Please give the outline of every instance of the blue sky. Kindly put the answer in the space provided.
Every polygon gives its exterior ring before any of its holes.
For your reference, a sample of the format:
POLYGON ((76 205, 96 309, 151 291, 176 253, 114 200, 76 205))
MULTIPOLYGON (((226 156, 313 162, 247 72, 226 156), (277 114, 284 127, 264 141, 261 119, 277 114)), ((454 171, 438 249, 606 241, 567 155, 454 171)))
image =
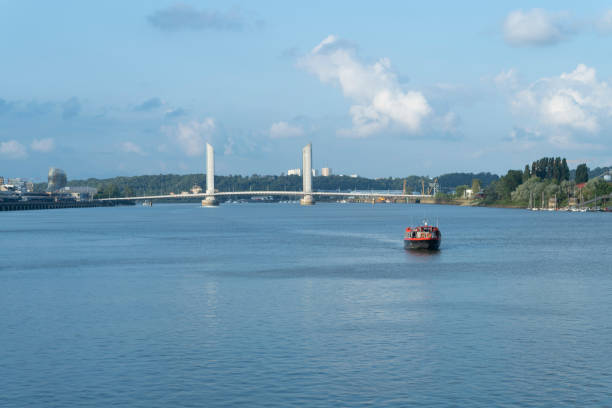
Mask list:
POLYGON ((43 180, 50 165, 65 169, 70 178, 169 173, 191 173, 204 171, 204 142, 215 146, 217 174, 277 174, 300 165, 301 147, 312 140, 314 167, 330 166, 334 172, 375 177, 440 174, 453 171, 489 171, 501 173, 544 156, 567 156, 571 167, 586 161, 590 167, 612 164, 612 58, 612 8, 604 2, 487 2, 276 2, 156 1, 138 2, 0 1, 0 175, 43 180))

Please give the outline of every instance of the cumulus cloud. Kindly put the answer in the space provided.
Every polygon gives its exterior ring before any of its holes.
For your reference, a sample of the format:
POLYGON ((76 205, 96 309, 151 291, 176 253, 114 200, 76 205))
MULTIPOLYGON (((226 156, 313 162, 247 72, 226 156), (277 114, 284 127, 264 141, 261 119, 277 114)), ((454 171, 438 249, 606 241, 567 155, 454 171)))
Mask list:
POLYGON ((199 10, 192 6, 187 4, 180 3, 156 11, 148 17, 148 22, 155 27, 163 31, 200 30, 237 31, 242 29, 245 25, 244 19, 237 9, 234 9, 225 13, 213 10, 199 10))
POLYGON ((519 83, 519 80, 517 72, 513 67, 511 69, 501 72, 492 79, 495 85, 501 88, 513 89, 517 87, 519 83))
POLYGON ((302 128, 298 126, 291 125, 287 122, 281 121, 271 125, 269 132, 271 138, 291 138, 303 136, 304 132, 302 128))
POLYGON ((188 156, 201 156, 204 152, 206 142, 212 142, 212 139, 217 129, 217 126, 213 118, 208 117, 201 121, 193 121, 179 124, 175 127, 165 127, 164 130, 176 143, 181 150, 188 156))
POLYGON ((510 45, 515 46, 544 46, 553 45, 567 39, 569 36, 577 31, 577 25, 572 20, 568 13, 561 12, 555 13, 540 9, 533 9, 528 11, 518 10, 510 12, 503 22, 503 32, 505 41, 510 45))
POLYGON ((354 103, 349 109, 353 125, 352 129, 339 130, 340 135, 359 137, 366 137, 394 127, 404 131, 414 133, 420 131, 423 120, 433 112, 422 92, 403 89, 391 67, 389 59, 383 57, 373 64, 362 63, 356 56, 353 48, 331 34, 298 61, 299 66, 316 75, 321 82, 339 86, 345 96, 354 103))
POLYGON ((524 144, 545 142, 566 149, 595 149, 601 146, 600 142, 606 130, 612 130, 612 91, 610 84, 597 78, 596 70, 580 63, 573 71, 550 77, 545 77, 530 83, 519 82, 514 88, 505 88, 512 114, 518 120, 523 131, 514 130, 510 137, 512 141, 524 144))
POLYGON ((514 127, 509 133, 507 137, 502 140, 509 142, 513 142, 517 143, 522 142, 530 142, 539 141, 543 139, 543 135, 542 135, 541 131, 536 130, 528 128, 514 127))
POLYGON ((598 80, 596 76, 596 70, 580 63, 573 72, 563 73, 557 77, 543 78, 514 93, 511 103, 515 111, 536 117, 541 123, 553 126, 557 126, 590 132, 597 132, 601 127, 602 122, 612 116, 612 91, 608 83, 598 80))
POLYGON ((23 158, 27 156, 26 148, 22 144, 15 140, 10 140, 5 142, 0 142, 0 153, 4 158, 11 159, 16 159, 23 158))
POLYGON ((162 106, 164 104, 163 103, 160 98, 156 97, 155 97, 144 101, 140 104, 135 107, 134 110, 140 112, 147 112, 158 108, 162 106))
POLYGON ((132 153, 140 155, 145 155, 145 154, 141 147, 138 145, 130 141, 126 141, 121 143, 120 147, 123 152, 128 153, 132 153))
POLYGON ((54 139, 52 138, 45 138, 41 139, 37 139, 33 140, 30 146, 32 150, 40 152, 44 152, 44 153, 52 151, 54 148, 54 139))

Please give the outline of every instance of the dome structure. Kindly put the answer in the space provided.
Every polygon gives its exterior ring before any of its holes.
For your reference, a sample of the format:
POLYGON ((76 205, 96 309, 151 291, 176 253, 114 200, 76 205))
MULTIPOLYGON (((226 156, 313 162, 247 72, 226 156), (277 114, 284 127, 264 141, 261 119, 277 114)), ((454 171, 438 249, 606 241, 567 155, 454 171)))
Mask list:
POLYGON ((48 184, 47 191, 54 192, 66 186, 67 181, 67 177, 65 172, 61 169, 52 167, 49 171, 48 176, 48 184))

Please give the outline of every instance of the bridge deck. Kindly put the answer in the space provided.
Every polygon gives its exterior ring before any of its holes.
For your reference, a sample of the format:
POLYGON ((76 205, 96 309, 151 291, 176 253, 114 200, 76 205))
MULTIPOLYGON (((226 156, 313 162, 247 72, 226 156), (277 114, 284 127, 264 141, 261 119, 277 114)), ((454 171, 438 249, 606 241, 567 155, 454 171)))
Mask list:
MULTIPOLYGON (((214 193, 214 197, 233 196, 288 196, 301 197, 305 195, 337 197, 349 197, 372 198, 382 197, 387 198, 408 198, 412 199, 429 198, 433 197, 432 195, 408 194, 369 192, 314 192, 307 194, 301 191, 240 191, 238 192, 220 192, 214 193)), ((198 193, 196 194, 179 194, 157 195, 134 197, 106 198, 100 199, 104 201, 109 200, 141 200, 189 198, 205 198, 211 195, 204 193, 198 193)))

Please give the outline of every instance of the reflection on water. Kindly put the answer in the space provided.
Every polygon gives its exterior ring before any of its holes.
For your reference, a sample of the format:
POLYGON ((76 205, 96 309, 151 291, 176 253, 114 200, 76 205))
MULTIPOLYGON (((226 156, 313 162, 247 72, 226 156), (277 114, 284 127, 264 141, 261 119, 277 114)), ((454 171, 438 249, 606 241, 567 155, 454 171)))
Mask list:
POLYGON ((205 317, 208 319, 216 319, 217 297, 217 283, 214 281, 210 281, 205 284, 206 302, 207 304, 205 317))
POLYGON ((0 264, 0 376, 2 380, 1 406, 133 406, 462 406, 609 406, 612 373, 609 366, 612 289, 611 217, 607 214, 572 214, 442 206, 396 205, 316 205, 244 205, 221 206, 212 211, 202 211, 197 205, 157 205, 153 207, 74 209, 3 214, 3 260, 0 264), (431 218, 440 218, 445 236, 440 251, 415 251, 402 248, 406 219, 418 218, 425 207, 431 218), (538 230, 538 235, 522 234, 527 230, 538 230))
POLYGON ((405 249, 406 254, 413 257, 422 258, 428 258, 440 256, 442 249, 435 250, 415 249, 405 249))

